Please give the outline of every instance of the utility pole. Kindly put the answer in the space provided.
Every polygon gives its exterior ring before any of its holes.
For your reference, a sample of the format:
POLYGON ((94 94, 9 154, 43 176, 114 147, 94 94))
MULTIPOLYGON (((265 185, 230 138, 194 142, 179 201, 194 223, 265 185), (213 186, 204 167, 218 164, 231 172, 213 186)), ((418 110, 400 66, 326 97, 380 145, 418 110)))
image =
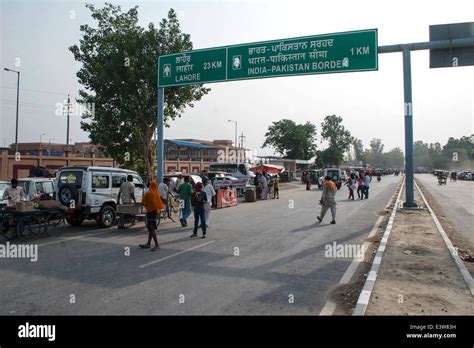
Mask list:
POLYGON ((235 125, 235 138, 234 147, 237 148, 238 148, 237 139, 238 138, 237 135, 237 125, 238 125, 237 121, 229 120, 227 121, 229 122, 233 122, 235 125))
POLYGON ((68 94, 67 107, 67 128, 66 145, 66 157, 69 157, 69 139, 70 121, 70 114, 69 116, 70 110, 70 97, 68 94))
POLYGON ((18 143, 18 124, 19 104, 19 91, 20 75, 20 71, 12 70, 13 69, 4 68, 5 71, 17 73, 17 89, 16 108, 16 119, 15 138, 15 155, 17 154, 19 150, 18 143))
POLYGON ((244 139, 245 139, 247 138, 243 135, 243 131, 241 134, 241 136, 239 136, 240 140, 240 147, 243 148, 244 146, 244 139))

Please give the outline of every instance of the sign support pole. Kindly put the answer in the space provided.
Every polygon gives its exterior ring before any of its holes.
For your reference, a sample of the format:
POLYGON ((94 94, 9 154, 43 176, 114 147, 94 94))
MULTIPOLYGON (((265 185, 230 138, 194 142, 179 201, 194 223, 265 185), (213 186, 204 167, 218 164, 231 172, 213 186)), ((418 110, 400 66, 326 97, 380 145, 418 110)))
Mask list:
POLYGON ((409 208, 417 206, 414 201, 414 160, 413 137, 413 112, 412 95, 411 72, 411 65, 410 52, 417 50, 441 49, 459 47, 474 47, 474 37, 467 38, 414 43, 406 44, 402 44, 383 46, 378 47, 378 54, 389 53, 402 52, 403 56, 404 99, 405 125, 405 148, 406 192, 406 198, 404 206, 409 208))
POLYGON ((156 152, 157 162, 157 182, 158 184, 163 181, 164 169, 164 139, 163 135, 164 121, 164 96, 165 96, 164 92, 165 88, 161 87, 158 87, 157 100, 157 139, 156 148, 157 154, 156 152))
POLYGON ((413 159, 414 161, 413 136, 413 117, 412 98, 411 67, 410 50, 407 48, 403 48, 403 70, 404 92, 405 120, 405 144, 406 188, 406 200, 404 206, 409 208, 412 207, 416 207, 414 200, 414 167, 413 159))

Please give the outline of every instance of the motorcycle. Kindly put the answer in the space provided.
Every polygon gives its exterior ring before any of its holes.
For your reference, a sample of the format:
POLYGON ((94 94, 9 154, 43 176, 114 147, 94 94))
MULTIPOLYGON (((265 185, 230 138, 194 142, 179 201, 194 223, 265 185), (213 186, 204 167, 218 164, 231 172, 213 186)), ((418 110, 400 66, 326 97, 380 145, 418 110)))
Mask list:
POLYGON ((380 182, 381 180, 381 176, 377 176, 377 181, 380 182))
POLYGON ((446 185, 447 183, 447 178, 444 176, 439 176, 438 179, 438 184, 441 185, 446 185))

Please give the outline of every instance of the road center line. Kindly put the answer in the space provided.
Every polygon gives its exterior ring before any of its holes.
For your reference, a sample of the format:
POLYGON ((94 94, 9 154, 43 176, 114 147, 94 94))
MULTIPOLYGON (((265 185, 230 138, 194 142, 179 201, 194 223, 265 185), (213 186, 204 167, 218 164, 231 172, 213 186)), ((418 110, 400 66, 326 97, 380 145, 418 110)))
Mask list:
POLYGON ((74 240, 81 239, 86 237, 99 235, 107 233, 111 233, 110 229, 102 232, 88 234, 84 235, 69 237, 58 239, 57 240, 45 243, 37 244, 41 247, 44 246, 58 243, 63 242, 74 240))
POLYGON ((294 210, 290 212, 283 215, 284 216, 288 216, 298 212, 306 210, 307 209, 299 208, 301 209, 294 210))
POLYGON ((173 254, 154 261, 141 265, 137 268, 143 268, 157 263, 178 255, 191 251, 210 244, 215 242, 216 241, 211 241, 206 243, 178 252, 173 254))

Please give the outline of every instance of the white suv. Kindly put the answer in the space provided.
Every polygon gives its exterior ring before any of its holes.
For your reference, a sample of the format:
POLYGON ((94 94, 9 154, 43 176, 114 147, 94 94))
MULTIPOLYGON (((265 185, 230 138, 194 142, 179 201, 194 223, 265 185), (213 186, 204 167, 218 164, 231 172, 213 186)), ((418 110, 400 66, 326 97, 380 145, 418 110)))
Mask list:
POLYGON ((127 175, 132 175, 134 184, 136 188, 135 195, 137 202, 141 202, 144 192, 144 184, 142 179, 138 173, 133 171, 118 168, 98 167, 62 167, 57 174, 57 201, 71 209, 67 220, 69 224, 76 226, 80 225, 86 219, 95 219, 100 226, 105 228, 113 225, 116 217, 117 198, 121 184, 126 181, 127 175))

